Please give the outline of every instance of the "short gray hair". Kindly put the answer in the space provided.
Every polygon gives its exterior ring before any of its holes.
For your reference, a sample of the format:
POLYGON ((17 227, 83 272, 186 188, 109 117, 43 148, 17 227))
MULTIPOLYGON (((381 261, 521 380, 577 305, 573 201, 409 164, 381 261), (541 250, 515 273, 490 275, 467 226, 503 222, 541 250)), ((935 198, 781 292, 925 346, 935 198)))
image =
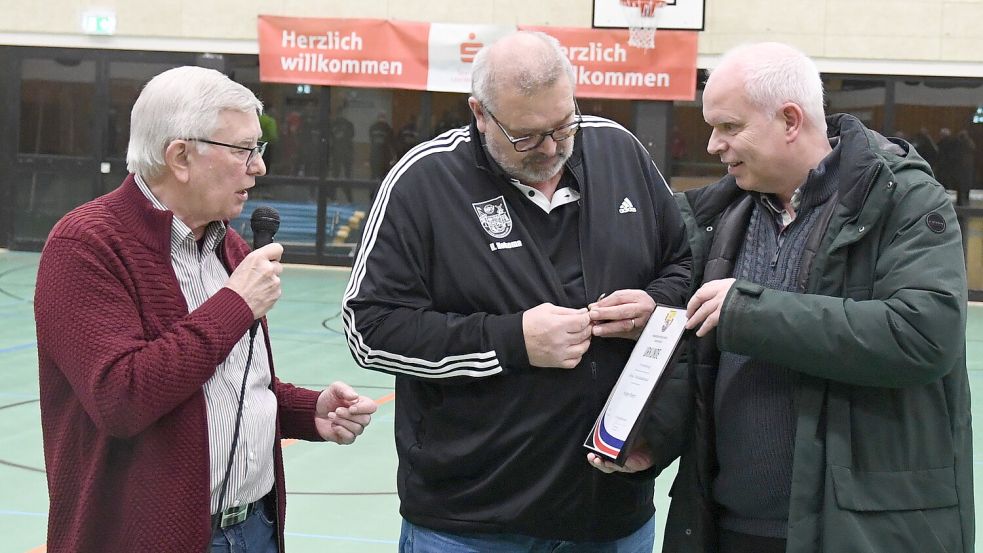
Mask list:
POLYGON ((554 84, 565 74, 574 88, 576 83, 574 69, 565 51, 557 39, 545 33, 534 31, 521 31, 515 34, 538 38, 543 44, 544 48, 531 48, 506 68, 490 62, 490 54, 498 43, 494 43, 481 49, 475 57, 472 66, 472 95, 482 104, 492 109, 495 103, 495 92, 501 89, 518 92, 523 95, 530 96, 554 84))
POLYGON ((826 129, 824 102, 824 90, 820 72, 814 61, 800 51, 788 45, 780 43, 759 43, 738 46, 725 53, 719 66, 729 62, 737 63, 742 67, 745 80, 745 92, 749 101, 769 115, 773 116, 783 103, 791 102, 800 106, 808 119, 825 133, 826 129))
POLYGON ((134 105, 131 114, 130 136, 127 152, 127 170, 147 177, 155 177, 161 173, 165 165, 164 153, 168 145, 175 139, 196 138, 207 138, 216 128, 220 113, 225 110, 262 114, 263 105, 249 89, 215 70, 191 66, 185 66, 168 70, 154 77, 146 84, 134 105))

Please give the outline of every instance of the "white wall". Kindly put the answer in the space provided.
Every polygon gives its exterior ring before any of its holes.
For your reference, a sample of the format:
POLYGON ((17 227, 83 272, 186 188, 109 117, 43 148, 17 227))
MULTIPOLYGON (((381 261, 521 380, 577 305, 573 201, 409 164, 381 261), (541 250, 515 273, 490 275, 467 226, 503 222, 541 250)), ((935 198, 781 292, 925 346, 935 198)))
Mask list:
MULTIPOLYGON (((515 23, 556 26, 590 27, 592 18, 592 0, 172 0, 162 4, 121 0, 51 0, 40 4, 23 0, 0 0, 0 44, 14 44, 256 53, 256 14, 320 17, 357 17, 461 23, 515 23), (110 8, 117 14, 118 25, 115 37, 88 37, 81 34, 81 13, 93 8, 110 8)), ((732 46, 747 41, 776 40, 794 44, 818 60, 823 71, 983 76, 983 0, 706 0, 706 30, 699 36, 700 66, 713 66, 717 55, 732 46)))

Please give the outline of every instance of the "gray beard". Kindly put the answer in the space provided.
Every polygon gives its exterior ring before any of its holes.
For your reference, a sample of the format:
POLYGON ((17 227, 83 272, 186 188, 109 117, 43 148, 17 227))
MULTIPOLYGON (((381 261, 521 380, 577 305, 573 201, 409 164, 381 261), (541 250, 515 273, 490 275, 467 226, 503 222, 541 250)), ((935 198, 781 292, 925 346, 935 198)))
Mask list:
MULTIPOLYGON (((555 161, 545 168, 537 168, 523 164, 534 159, 541 161, 545 156, 537 153, 529 154, 521 159, 518 165, 506 162, 506 157, 494 142, 484 139, 484 146, 489 154, 509 176, 523 183, 539 183, 548 180, 561 171, 564 164, 570 158, 575 138, 571 138, 559 144, 555 155, 550 157, 555 161)), ((543 167, 539 163, 535 167, 543 167)))

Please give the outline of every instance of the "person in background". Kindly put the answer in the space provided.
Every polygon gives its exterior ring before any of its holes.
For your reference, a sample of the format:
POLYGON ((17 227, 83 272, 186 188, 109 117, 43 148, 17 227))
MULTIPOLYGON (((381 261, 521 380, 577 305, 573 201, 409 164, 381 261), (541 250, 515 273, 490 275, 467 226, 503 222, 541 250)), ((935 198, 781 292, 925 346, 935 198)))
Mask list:
POLYGON ((285 124, 281 129, 281 136, 279 140, 277 174, 292 176, 298 175, 303 172, 303 166, 304 160, 301 156, 303 135, 303 116, 298 111, 291 111, 286 114, 285 124))
POLYGON ((953 174, 955 178, 955 186, 957 194, 957 205, 966 206, 970 205, 970 192, 975 184, 976 146, 969 133, 965 128, 956 133, 955 142, 956 153, 954 157, 955 164, 953 174))
POLYGON ((276 378, 265 316, 281 295, 281 245, 273 243, 253 251, 226 223, 240 213, 257 176, 265 174, 259 116, 263 106, 250 91, 215 70, 182 66, 157 75, 146 85, 133 107, 127 161, 131 173, 118 189, 76 208, 55 225, 40 258, 35 299, 40 375, 40 400, 44 453, 49 491, 48 550, 62 552, 282 552, 285 494, 280 437, 351 444, 368 424, 377 404, 340 381, 319 392, 296 387, 276 378))
MULTIPOLYGON (((939 148, 926 127, 921 127, 914 135, 911 139, 911 143, 926 162, 934 169, 938 166, 939 148)), ((899 135, 899 139, 904 137, 899 135)))
POLYGON ((380 112, 376 120, 368 129, 369 138, 371 178, 380 181, 385 177, 394 162, 395 150, 393 130, 387 119, 386 113, 380 112))
POLYGON ((279 140, 279 128, 275 117, 271 110, 267 109, 259 117, 262 135, 260 140, 266 143, 266 148, 264 154, 264 162, 269 165, 273 164, 273 156, 277 149, 276 144, 279 140))
MULTIPOLYGON (((339 111, 338 115, 332 120, 330 130, 329 156, 331 175, 332 179, 340 179, 349 180, 353 178, 354 146, 354 137, 355 131, 354 124, 339 111)), ((338 185, 334 190, 334 198, 336 202, 340 200, 339 192, 344 191, 349 204, 354 201, 351 185, 338 185)))
POLYGON ((409 120, 401 127, 397 136, 396 159, 402 158, 411 149, 420 142, 419 135, 417 131, 415 117, 409 120))
POLYGON ((656 304, 680 305, 685 301, 691 260, 680 215, 668 187, 644 147, 626 130, 610 120, 581 115, 576 105, 574 71, 558 42, 544 33, 516 32, 479 51, 473 65, 472 123, 418 146, 395 166, 376 197, 343 303, 345 328, 352 353, 359 366, 396 375, 395 443, 399 459, 397 478, 403 521, 399 549, 403 553, 584 551, 651 553, 654 537, 653 478, 679 454, 685 424, 653 416, 648 426, 664 430, 665 438, 653 443, 655 468, 631 478, 602 474, 589 468, 583 444, 656 304))
POLYGON ((338 178, 351 179, 354 154, 354 137, 355 131, 353 123, 339 113, 331 122, 330 165, 332 178, 338 178))
POLYGON ((462 120, 462 116, 455 110, 447 109, 442 112, 440 119, 435 123, 434 128, 433 136, 437 136, 447 131, 467 124, 467 121, 462 120))

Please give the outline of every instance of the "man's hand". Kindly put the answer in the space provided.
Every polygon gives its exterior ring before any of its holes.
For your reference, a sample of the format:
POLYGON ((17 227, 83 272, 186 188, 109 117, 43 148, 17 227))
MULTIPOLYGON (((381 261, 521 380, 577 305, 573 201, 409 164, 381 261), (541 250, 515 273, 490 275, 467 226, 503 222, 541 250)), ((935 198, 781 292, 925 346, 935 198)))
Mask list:
POLYGON ((284 247, 277 243, 271 243, 248 254, 232 273, 224 286, 239 294, 246 302, 252 311, 255 319, 259 319, 266 315, 282 294, 280 278, 283 268, 280 262, 284 247))
POLYGON ((522 319, 523 334, 530 364, 539 367, 575 368, 578 364, 589 347, 591 338, 590 321, 587 309, 573 309, 561 307, 549 303, 545 303, 524 312, 522 319))
POLYGON ((601 298, 588 306, 590 318, 593 324, 593 335, 600 337, 613 337, 637 340, 656 306, 655 302, 646 291, 635 289, 627 289, 617 291, 601 298))
POLYGON ((594 453, 588 453, 587 456, 588 463, 595 468, 605 473, 621 472, 626 473, 632 473, 646 470, 652 467, 654 462, 651 454, 647 446, 641 445, 630 452, 627 458, 624 466, 620 466, 599 456, 594 453))
POLYGON ((318 432, 323 439, 344 445, 353 443, 371 421, 371 414, 377 411, 377 404, 370 398, 360 395, 346 383, 338 381, 333 383, 319 394, 316 406, 315 425, 318 432))
POLYGON ((715 280, 704 283, 692 297, 687 306, 687 320, 686 329, 692 329, 700 325, 696 333, 697 337, 703 337, 718 325, 722 306, 729 290, 735 282, 734 278, 715 280))

